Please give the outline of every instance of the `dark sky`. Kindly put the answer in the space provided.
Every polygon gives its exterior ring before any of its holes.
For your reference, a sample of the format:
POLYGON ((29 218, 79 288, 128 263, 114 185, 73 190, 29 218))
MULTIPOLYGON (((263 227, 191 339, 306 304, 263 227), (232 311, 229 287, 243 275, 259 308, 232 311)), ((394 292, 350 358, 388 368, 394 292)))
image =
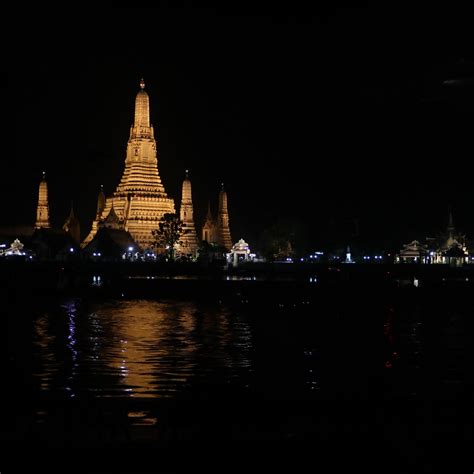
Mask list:
POLYGON ((139 79, 145 78, 158 145, 160 175, 168 193, 179 203, 184 168, 191 170, 198 228, 209 198, 215 208, 220 181, 226 182, 234 239, 244 237, 251 242, 279 215, 304 220, 315 243, 333 220, 342 228, 357 217, 362 235, 375 241, 403 241, 432 234, 445 227, 449 204, 460 227, 474 235, 472 172, 470 168, 473 157, 474 56, 467 14, 460 11, 381 10, 367 7, 312 10, 283 9, 241 11, 232 10, 160 7, 153 9, 70 9, 62 11, 29 10, 10 17, 16 34, 4 34, 6 73, 3 80, 5 138, 12 151, 4 153, 0 187, 6 224, 33 224, 41 170, 47 170, 52 220, 57 226, 63 223, 73 198, 84 233, 93 218, 100 183, 111 194, 120 180, 139 79))

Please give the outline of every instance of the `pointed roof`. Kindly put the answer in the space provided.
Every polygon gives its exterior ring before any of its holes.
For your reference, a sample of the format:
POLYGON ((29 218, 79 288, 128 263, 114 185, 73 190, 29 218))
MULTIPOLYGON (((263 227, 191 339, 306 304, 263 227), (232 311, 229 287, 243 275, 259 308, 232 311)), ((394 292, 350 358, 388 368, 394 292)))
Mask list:
POLYGON ((232 250, 230 251, 240 251, 240 252, 244 251, 248 253, 250 253, 249 245, 245 240, 241 238, 239 241, 232 246, 232 250))
POLYGON ((48 189, 46 178, 44 170, 42 173, 42 178, 39 185, 38 201, 36 215, 37 215, 36 219, 35 228, 50 228, 49 215, 48 189))
POLYGON ((413 240, 412 242, 403 245, 403 249, 399 253, 400 257, 419 257, 427 254, 428 250, 426 245, 422 245, 418 240, 413 240))
POLYGON ((70 211, 69 218, 75 218, 74 212, 73 201, 72 199, 71 201, 71 207, 70 211))
POLYGON ((42 173, 42 177, 40 183, 40 188, 43 187, 47 186, 46 176, 46 172, 44 170, 42 173))
POLYGON ((73 206, 73 202, 71 199, 71 208, 70 213, 68 217, 62 227, 63 230, 70 234, 75 243, 80 244, 80 225, 79 221, 75 215, 73 206))
POLYGON ((219 206, 218 213, 221 214, 226 214, 228 213, 227 194, 224 188, 224 183, 221 183, 222 188, 219 194, 219 206))
POLYGON ((456 241, 457 235, 456 230, 454 224, 452 212, 450 207, 449 212, 449 214, 448 223, 445 236, 446 241, 442 244, 442 248, 446 249, 447 248, 451 247, 452 244, 456 241), (447 234, 447 239, 446 237, 447 234))
POLYGON ((181 205, 186 204, 192 205, 192 193, 191 182, 189 178, 188 171, 187 169, 186 172, 185 179, 183 180, 182 189, 182 198, 181 205))
POLYGON ((450 231, 454 231, 455 229, 455 227, 453 221, 453 217, 451 209, 450 209, 449 213, 448 224, 447 228, 448 232, 450 231))
POLYGON ((113 201, 112 202, 111 208, 107 216, 104 221, 107 222, 111 223, 120 222, 120 220, 114 208, 113 201))
POLYGON ((110 228, 117 229, 121 227, 122 221, 117 214, 114 208, 113 201, 112 202, 111 208, 108 214, 103 221, 102 221, 100 226, 110 228))
POLYGON ((150 128, 149 100, 149 96, 145 90, 145 84, 143 78, 140 83, 140 89, 136 96, 135 105, 135 114, 134 127, 145 127, 150 128))
POLYGON ((211 209, 210 200, 208 200, 208 207, 206 217, 206 221, 212 222, 214 220, 212 214, 211 209))
POLYGON ((76 216, 75 215, 73 206, 73 202, 71 199, 71 207, 69 215, 67 219, 65 225, 72 222, 77 222, 78 220, 76 216))
POLYGON ((141 248, 133 238, 129 232, 122 229, 117 229, 101 227, 97 232, 93 239, 89 242, 85 248, 85 250, 88 254, 92 254, 94 251, 99 250, 105 258, 111 258, 120 259, 123 253, 131 246, 138 250, 141 248))
POLYGON ((101 215, 105 207, 106 201, 105 193, 104 192, 103 185, 100 185, 100 190, 98 196, 97 206, 97 210, 96 214, 99 216, 101 215))

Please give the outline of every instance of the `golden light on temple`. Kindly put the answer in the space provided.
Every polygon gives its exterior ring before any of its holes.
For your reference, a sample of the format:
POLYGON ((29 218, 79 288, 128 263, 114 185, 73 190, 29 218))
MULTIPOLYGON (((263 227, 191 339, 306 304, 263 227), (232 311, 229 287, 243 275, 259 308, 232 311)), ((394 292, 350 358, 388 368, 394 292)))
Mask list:
POLYGON ((42 175, 42 179, 39 186, 38 202, 37 209, 37 216, 35 226, 36 229, 43 228, 50 228, 49 214, 48 191, 45 172, 43 171, 42 175))
POLYGON ((230 251, 232 247, 232 241, 229 223, 229 217, 227 201, 227 194, 224 189, 224 183, 221 183, 221 190, 219 195, 218 212, 217 221, 212 215, 210 203, 208 203, 208 209, 205 222, 202 229, 202 240, 222 246, 228 251, 230 251))
POLYGON ((218 232, 217 236, 219 245, 224 246, 228 252, 232 247, 232 241, 230 231, 229 222, 229 218, 227 200, 227 194, 224 189, 224 185, 222 182, 222 189, 219 195, 218 222, 218 232))
POLYGON ((182 195, 180 211, 180 219, 183 223, 183 228, 184 232, 181 238, 181 244, 178 250, 181 253, 185 255, 195 256, 198 248, 198 244, 194 221, 193 214, 192 189, 191 182, 189 178, 189 172, 187 169, 182 188, 182 195))
POLYGON ((63 230, 68 233, 71 237, 75 244, 80 244, 80 225, 79 221, 75 215, 73 205, 71 202, 71 208, 70 213, 63 226, 63 230))
MULTIPOLYGON (((114 193, 106 198, 102 185, 98 197, 96 215, 90 232, 81 244, 82 249, 89 245, 102 227, 128 232, 130 237, 143 250, 153 247, 154 241, 152 231, 157 229, 164 214, 176 214, 174 199, 169 198, 161 181, 158 169, 157 148, 153 126, 150 121, 149 95, 145 90, 145 83, 142 78, 135 100, 134 118, 127 145, 124 171, 121 180, 114 193)), ((193 214, 192 188, 188 169, 182 185, 182 196, 180 208, 180 218, 183 223, 184 233, 176 250, 180 254, 192 257, 197 256, 198 241, 193 214)), ((203 232, 203 240, 222 246, 228 251, 232 248, 227 201, 227 195, 222 184, 222 189, 219 195, 218 214, 217 219, 213 219, 209 209, 203 232)))
POLYGON ((161 181, 158 169, 157 148, 153 127, 150 123, 149 96, 144 89, 145 85, 143 78, 140 83, 140 90, 137 94, 135 104, 134 124, 132 125, 126 151, 125 168, 121 181, 112 196, 106 199, 103 205, 102 190, 99 199, 96 218, 92 226, 92 230, 83 242, 82 247, 86 246, 94 238, 100 222, 107 218, 113 206, 120 227, 129 232, 135 241, 143 248, 151 247, 153 240, 152 231, 158 227, 158 222, 165 213, 175 213, 175 205, 173 199, 169 198, 161 181))

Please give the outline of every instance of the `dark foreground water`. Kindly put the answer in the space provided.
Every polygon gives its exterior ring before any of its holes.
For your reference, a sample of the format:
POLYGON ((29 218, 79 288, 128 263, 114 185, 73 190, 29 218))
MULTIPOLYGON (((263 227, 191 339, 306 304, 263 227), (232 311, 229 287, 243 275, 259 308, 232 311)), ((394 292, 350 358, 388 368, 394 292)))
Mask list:
POLYGON ((8 376, 3 390, 10 398, 2 429, 2 440, 77 446, 134 445, 159 446, 177 440, 191 440, 195 443, 260 439, 279 440, 345 441, 394 445, 409 458, 416 457, 421 445, 436 441, 461 455, 473 438, 473 330, 474 304, 472 288, 465 284, 422 287, 357 283, 320 286, 312 281, 305 286, 259 288, 257 282, 234 288, 233 298, 216 296, 175 298, 113 297, 101 294, 16 298, 8 304, 8 376))
POLYGON ((306 300, 293 304, 270 305, 266 314, 260 304, 255 308, 233 307, 228 304, 190 301, 156 301, 148 299, 112 299, 90 300, 76 296, 51 301, 23 317, 31 318, 30 334, 16 334, 16 356, 28 379, 28 391, 44 400, 61 400, 75 398, 199 398, 204 399, 238 395, 270 400, 307 399, 322 397, 365 398, 379 395, 384 352, 381 327, 378 336, 375 326, 357 320, 357 315, 344 315, 306 300), (367 347, 371 330, 376 339, 367 347))
MULTIPOLYGON (((23 368, 31 393, 45 399, 67 399, 76 397, 161 398, 205 397, 236 393, 267 399, 347 398, 380 399, 448 399, 471 398, 472 390, 468 353, 472 345, 472 303, 436 301, 436 294, 410 288, 399 291, 398 300, 382 302, 374 295, 375 304, 368 300, 361 309, 361 300, 328 303, 327 295, 320 300, 308 295, 306 300, 293 299, 295 303, 246 305, 247 300, 237 307, 221 302, 66 297, 50 300, 30 309, 30 314, 15 314, 14 318, 30 320, 29 334, 17 333, 13 335, 16 348, 11 356, 23 368)), ((18 330, 23 331, 25 327, 19 323, 18 330)))

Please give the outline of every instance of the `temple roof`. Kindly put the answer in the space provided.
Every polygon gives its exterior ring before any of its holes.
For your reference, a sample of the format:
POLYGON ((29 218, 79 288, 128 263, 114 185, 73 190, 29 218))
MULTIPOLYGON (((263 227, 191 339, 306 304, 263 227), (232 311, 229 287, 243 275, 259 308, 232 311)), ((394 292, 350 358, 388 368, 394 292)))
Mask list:
POLYGON ((243 239, 241 238, 238 242, 234 244, 231 251, 238 251, 243 252, 241 251, 250 252, 248 243, 243 239))
POLYGON ((64 225, 70 225, 75 224, 79 222, 74 212, 73 206, 71 203, 71 208, 70 213, 67 219, 66 220, 64 225))
POLYGON ((134 249, 139 250, 140 248, 135 241, 129 232, 122 229, 100 228, 90 243, 84 249, 87 253, 91 253, 97 250, 101 252, 106 257, 121 258, 122 253, 127 251, 129 247, 134 247, 134 249))
POLYGON ((426 255, 428 252, 427 248, 418 241, 414 240, 408 244, 403 245, 403 249, 399 252, 399 255, 403 257, 418 257, 422 255, 426 255))
POLYGON ((118 229, 121 225, 123 221, 120 219, 116 212, 112 202, 112 206, 108 214, 105 219, 101 222, 101 226, 107 227, 110 228, 116 228, 118 229))
POLYGON ((467 254, 463 249, 461 245, 457 242, 455 243, 457 244, 452 245, 447 249, 442 252, 442 255, 446 257, 463 257, 467 256, 467 254))
POLYGON ((183 179, 182 192, 182 203, 188 202, 191 203, 192 199, 192 189, 191 182, 188 175, 188 170, 186 170, 186 175, 184 181, 183 179))
POLYGON ((140 84, 141 89, 137 94, 135 102, 135 114, 134 127, 150 127, 149 102, 149 97, 147 93, 144 89, 145 85, 143 79, 140 84))
POLYGON ((224 212, 222 213, 226 213, 228 212, 227 207, 227 194, 224 188, 224 184, 222 182, 222 188, 219 194, 219 213, 224 212))
POLYGON ((101 185, 100 191, 98 196, 97 209, 97 214, 100 215, 103 211, 105 207, 106 201, 106 199, 105 194, 103 189, 103 185, 101 185))

